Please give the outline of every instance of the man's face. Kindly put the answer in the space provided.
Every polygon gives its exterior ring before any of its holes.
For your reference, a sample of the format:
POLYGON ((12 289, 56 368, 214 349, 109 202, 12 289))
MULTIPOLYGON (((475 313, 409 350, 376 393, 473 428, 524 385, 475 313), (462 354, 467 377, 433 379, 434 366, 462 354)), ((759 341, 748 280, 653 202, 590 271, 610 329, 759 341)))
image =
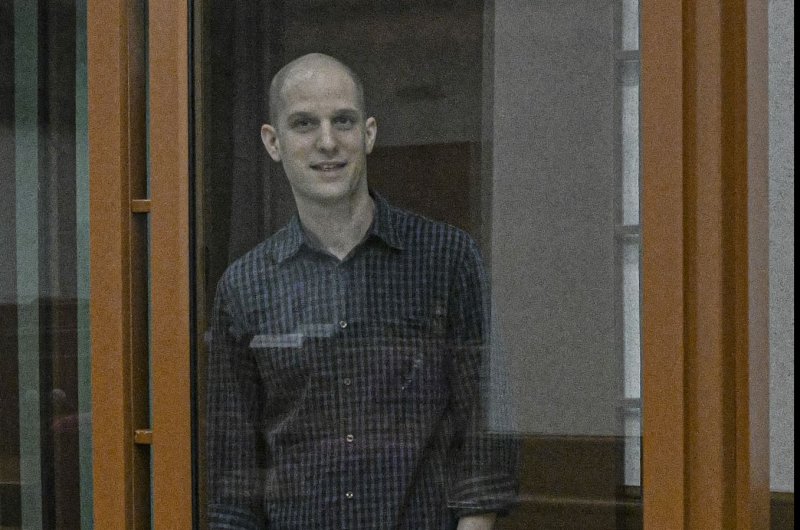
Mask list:
POLYGON ((365 120, 355 84, 345 71, 333 65, 326 64, 299 68, 288 76, 281 90, 282 102, 279 113, 273 124, 262 126, 262 139, 271 157, 282 163, 299 206, 303 203, 331 204, 346 199, 358 193, 367 193, 366 170, 366 155, 372 151, 376 134, 376 124, 373 117, 365 120))

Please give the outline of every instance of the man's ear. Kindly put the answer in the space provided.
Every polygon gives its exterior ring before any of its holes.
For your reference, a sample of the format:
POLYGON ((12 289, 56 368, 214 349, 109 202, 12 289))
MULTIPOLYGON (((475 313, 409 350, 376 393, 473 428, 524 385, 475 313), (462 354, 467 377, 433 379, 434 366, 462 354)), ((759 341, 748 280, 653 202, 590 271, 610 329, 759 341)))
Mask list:
POLYGON ((261 128, 261 138, 264 145, 271 158, 276 162, 280 162, 281 158, 280 153, 280 145, 276 129, 272 126, 268 124, 264 124, 261 128))
POLYGON ((372 151, 376 140, 377 132, 377 125, 376 121, 374 117, 369 117, 365 123, 365 150, 366 154, 370 154, 372 151))

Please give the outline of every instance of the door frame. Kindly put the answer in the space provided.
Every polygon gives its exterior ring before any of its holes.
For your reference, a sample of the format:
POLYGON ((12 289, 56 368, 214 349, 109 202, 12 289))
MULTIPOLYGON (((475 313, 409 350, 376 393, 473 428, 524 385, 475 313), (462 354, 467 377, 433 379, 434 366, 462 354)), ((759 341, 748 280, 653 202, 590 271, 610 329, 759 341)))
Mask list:
MULTIPOLYGON (((768 338, 767 3, 759 0, 707 1, 641 0, 643 283, 643 469, 645 529, 769 528, 768 338)), ((93 437, 95 524, 100 528, 147 528, 191 528, 193 507, 192 456, 192 302, 189 281, 192 264, 190 182, 193 155, 191 143, 191 2, 150 0, 147 35, 134 14, 135 0, 88 0, 88 15, 93 437), (141 119, 143 74, 149 77, 150 184, 146 186, 147 165, 140 155, 148 131, 141 119), (142 64, 140 48, 146 35, 149 64, 142 64), (141 218, 149 219, 149 240, 141 235, 141 218), (142 313, 142 300, 150 297, 150 314, 142 313), (152 516, 149 503, 152 459, 152 516)))

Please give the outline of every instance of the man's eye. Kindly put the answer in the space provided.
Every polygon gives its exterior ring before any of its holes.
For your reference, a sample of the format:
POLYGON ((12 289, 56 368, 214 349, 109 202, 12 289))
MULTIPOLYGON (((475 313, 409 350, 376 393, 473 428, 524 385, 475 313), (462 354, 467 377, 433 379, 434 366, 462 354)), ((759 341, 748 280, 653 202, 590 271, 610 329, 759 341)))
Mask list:
POLYGON ((312 128, 313 124, 312 120, 306 119, 297 119, 292 122, 292 127, 298 129, 307 129, 312 128))
POLYGON ((342 128, 350 128, 355 124, 355 120, 351 117, 347 116, 342 116, 334 118, 333 122, 335 126, 342 128))

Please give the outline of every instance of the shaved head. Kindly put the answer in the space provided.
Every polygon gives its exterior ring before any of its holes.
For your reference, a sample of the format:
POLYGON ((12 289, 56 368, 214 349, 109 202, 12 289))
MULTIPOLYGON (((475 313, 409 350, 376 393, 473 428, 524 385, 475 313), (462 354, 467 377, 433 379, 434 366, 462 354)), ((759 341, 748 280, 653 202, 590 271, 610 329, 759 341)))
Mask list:
POLYGON ((358 100, 359 110, 364 116, 365 112, 365 101, 363 85, 358 75, 349 67, 337 59, 321 53, 311 53, 293 60, 280 69, 271 82, 269 90, 269 116, 271 123, 277 126, 277 121, 284 104, 284 90, 290 82, 315 73, 323 73, 327 71, 337 71, 344 72, 352 81, 356 89, 358 100))

